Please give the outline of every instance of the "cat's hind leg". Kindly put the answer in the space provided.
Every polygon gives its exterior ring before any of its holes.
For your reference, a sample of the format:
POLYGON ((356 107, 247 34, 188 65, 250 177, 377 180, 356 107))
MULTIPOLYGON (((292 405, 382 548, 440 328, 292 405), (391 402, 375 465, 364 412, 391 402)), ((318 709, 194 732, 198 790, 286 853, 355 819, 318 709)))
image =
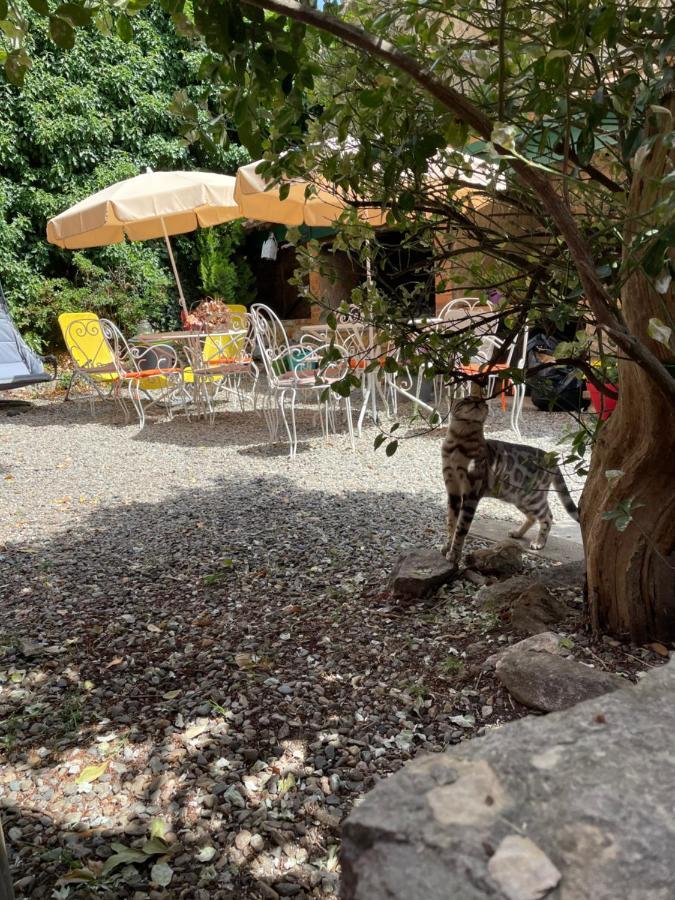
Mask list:
POLYGON ((545 507, 537 513, 537 520, 539 524, 539 532, 536 538, 530 544, 530 549, 537 550, 543 549, 545 545, 551 529, 553 518, 549 505, 546 503, 545 507))
POLYGON ((536 522, 536 517, 527 512, 524 523, 520 527, 509 532, 509 536, 513 538, 520 539, 524 537, 527 532, 536 522))

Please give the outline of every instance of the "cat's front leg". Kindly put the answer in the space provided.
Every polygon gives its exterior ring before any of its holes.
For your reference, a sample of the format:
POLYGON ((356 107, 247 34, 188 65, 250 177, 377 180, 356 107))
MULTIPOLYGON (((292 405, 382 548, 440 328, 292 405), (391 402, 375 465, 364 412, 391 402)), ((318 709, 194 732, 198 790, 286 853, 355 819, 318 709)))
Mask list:
POLYGON ((441 552, 446 558, 451 559, 458 517, 461 506, 462 500, 461 496, 453 493, 448 493, 447 524, 447 541, 442 547, 441 552))
POLYGON ((472 523, 480 497, 480 495, 469 494, 463 497, 461 509, 458 518, 454 541, 451 553, 446 557, 457 567, 460 565, 462 552, 465 540, 472 523))

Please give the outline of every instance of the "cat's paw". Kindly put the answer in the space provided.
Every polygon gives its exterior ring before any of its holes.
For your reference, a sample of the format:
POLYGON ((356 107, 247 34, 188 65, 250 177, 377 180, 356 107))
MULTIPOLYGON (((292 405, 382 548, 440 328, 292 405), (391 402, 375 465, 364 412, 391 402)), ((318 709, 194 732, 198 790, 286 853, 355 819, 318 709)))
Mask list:
POLYGON ((545 546, 545 542, 540 542, 536 540, 534 540, 529 544, 529 548, 532 550, 541 550, 545 546))
POLYGON ((523 535, 517 530, 513 530, 509 532, 509 537, 515 539, 519 539, 519 540, 523 538, 523 535))

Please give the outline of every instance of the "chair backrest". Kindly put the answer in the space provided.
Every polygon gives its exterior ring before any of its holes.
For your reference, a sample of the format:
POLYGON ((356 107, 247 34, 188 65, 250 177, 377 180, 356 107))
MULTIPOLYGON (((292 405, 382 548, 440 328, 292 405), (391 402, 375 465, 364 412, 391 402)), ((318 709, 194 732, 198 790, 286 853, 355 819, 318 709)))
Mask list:
POLYGON ((106 319, 100 319, 101 330, 112 355, 116 370, 122 376, 131 373, 145 372, 149 374, 160 374, 161 370, 176 371, 180 366, 178 354, 175 348, 166 344, 157 344, 150 346, 130 346, 120 329, 112 322, 106 319))
POLYGON ((252 320, 245 306, 237 304, 227 304, 231 317, 229 327, 232 333, 226 334, 210 334, 205 338, 202 351, 204 362, 227 359, 240 362, 248 359, 252 356, 251 337, 252 320))
POLYGON ((481 298, 475 297, 462 297, 451 300, 442 308, 438 314, 438 318, 443 319, 450 319, 460 315, 471 309, 479 304, 481 298))
POLYGON ((101 319, 93 313, 85 312, 72 312, 59 315, 58 322, 62 332, 66 346, 73 362, 76 367, 83 370, 94 370, 113 367, 115 362, 114 354, 105 337, 101 319))
POLYGON ((288 369, 289 341, 284 326, 274 311, 264 304, 253 304, 250 313, 256 339, 266 373, 270 384, 278 384, 278 377, 288 369))

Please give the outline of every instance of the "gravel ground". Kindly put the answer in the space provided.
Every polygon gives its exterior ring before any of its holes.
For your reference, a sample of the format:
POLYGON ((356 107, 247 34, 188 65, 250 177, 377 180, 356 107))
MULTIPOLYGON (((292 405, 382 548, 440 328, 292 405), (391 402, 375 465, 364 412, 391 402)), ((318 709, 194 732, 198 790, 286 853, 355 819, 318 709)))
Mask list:
MULTIPOLYGON (((358 797, 420 750, 437 751, 525 712, 479 666, 509 636, 493 613, 481 612, 472 602, 475 586, 459 580, 424 604, 395 604, 385 586, 395 558, 408 547, 442 543, 444 501, 439 469, 439 434, 403 441, 393 459, 371 449, 375 431, 369 428, 352 454, 343 434, 324 444, 309 410, 299 415, 301 442, 296 460, 287 460, 285 447, 270 447, 262 421, 252 413, 221 412, 214 426, 179 419, 151 423, 143 432, 117 423, 111 404, 99 404, 93 421, 87 403, 40 402, 29 410, 0 415, 2 521, 0 525, 0 749, 6 757, 0 773, 0 800, 20 897, 197 898, 332 898, 337 895, 340 822, 358 797)), ((523 440, 552 450, 569 419, 530 411, 524 415, 523 440)), ((490 433, 509 440, 506 420, 497 408, 490 421, 490 433)), ((580 589, 564 591, 570 609, 579 609, 580 589)), ((534 574, 549 564, 529 554, 526 565, 534 574)), ((490 513, 511 516, 508 506, 490 503, 490 513)), ((609 646, 588 653, 617 653, 609 646)))

